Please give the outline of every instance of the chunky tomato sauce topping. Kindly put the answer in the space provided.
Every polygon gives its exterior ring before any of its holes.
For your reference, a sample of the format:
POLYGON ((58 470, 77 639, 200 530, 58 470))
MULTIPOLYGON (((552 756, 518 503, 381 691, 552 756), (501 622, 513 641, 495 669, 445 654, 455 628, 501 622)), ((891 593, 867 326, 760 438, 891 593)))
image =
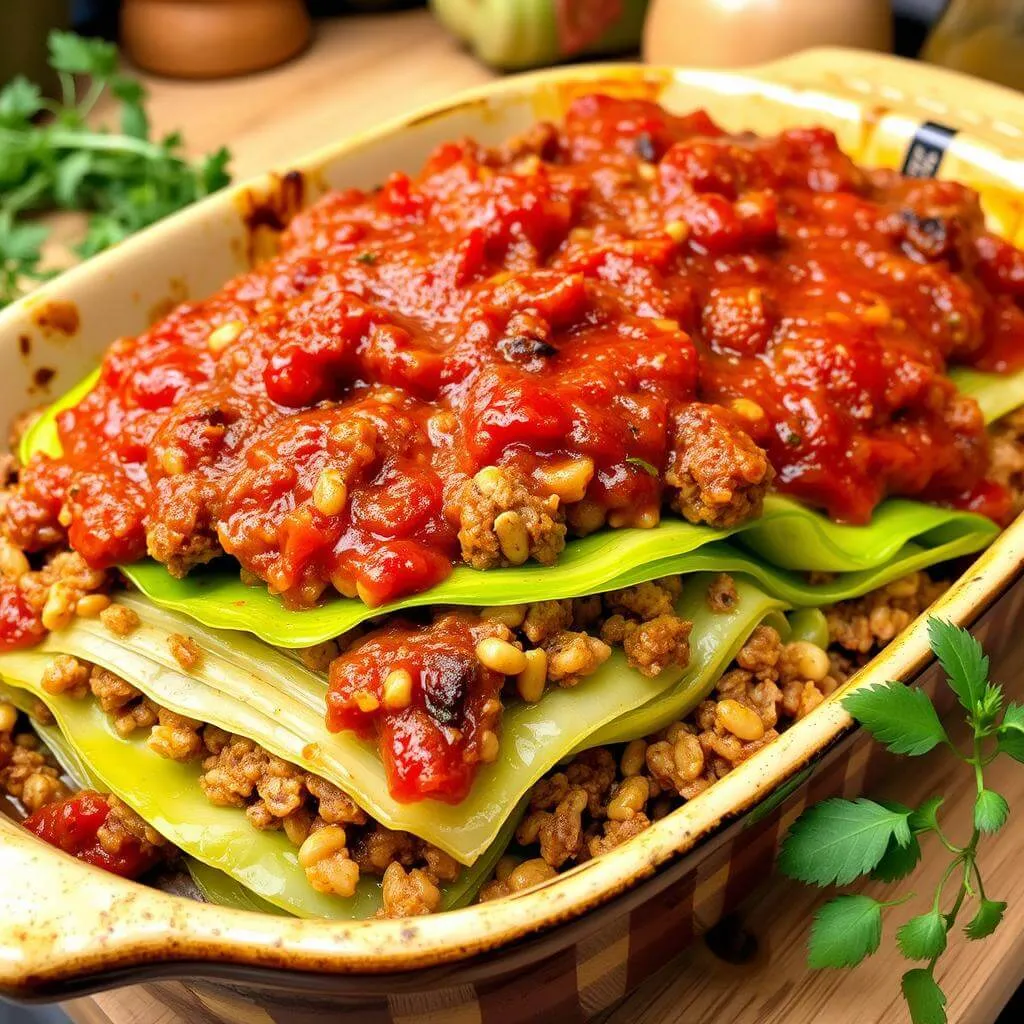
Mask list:
POLYGON ((465 613, 452 613, 423 628, 396 622, 374 632, 332 663, 327 701, 327 724, 334 731, 349 729, 378 742, 390 790, 397 799, 409 801, 426 797, 457 803, 467 794, 480 763, 493 760, 497 750, 496 728, 501 708, 499 694, 505 677, 481 664, 474 653, 477 643, 501 629, 465 613))
POLYGON ((207 300, 183 305, 143 334, 111 345, 94 392, 59 419, 64 459, 35 457, 6 513, 14 539, 38 550, 64 535, 96 567, 154 555, 178 575, 226 551, 294 606, 313 604, 328 587, 374 604, 431 586, 460 559, 478 567, 555 559, 566 537, 606 526, 653 526, 667 506, 694 521, 725 524, 758 514, 769 484, 850 523, 864 523, 885 495, 905 495, 977 509, 999 520, 1009 513, 1006 493, 986 481, 988 446, 975 402, 957 395, 944 370, 953 362, 1003 369, 1020 364, 1024 350, 1024 254, 985 231, 975 193, 961 186, 857 168, 824 129, 796 129, 771 138, 725 134, 702 113, 675 117, 652 103, 593 96, 575 101, 562 127, 541 125, 497 150, 466 141, 441 145, 418 174, 393 173, 377 190, 332 192, 290 224, 276 259, 244 274, 207 300))
POLYGON ((116 854, 106 851, 98 839, 98 833, 110 813, 109 805, 101 794, 91 791, 81 791, 62 801, 44 806, 24 821, 25 827, 46 842, 85 862, 126 878, 137 878, 155 865, 158 856, 152 847, 145 851, 140 841, 129 838, 122 841, 116 854))

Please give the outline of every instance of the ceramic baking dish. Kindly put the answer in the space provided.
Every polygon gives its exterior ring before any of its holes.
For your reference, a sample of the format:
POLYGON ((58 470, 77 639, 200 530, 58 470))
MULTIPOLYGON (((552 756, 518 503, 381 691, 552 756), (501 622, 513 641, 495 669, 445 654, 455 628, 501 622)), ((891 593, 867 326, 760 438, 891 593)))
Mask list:
MULTIPOLYGON (((257 915, 189 901, 86 868, 0 818, 0 993, 49 998, 156 977, 186 979, 188 983, 155 985, 155 998, 190 1020, 308 1021, 319 1006, 358 1011, 359 1020, 528 1020, 589 1017, 620 997, 769 872, 780 834, 807 800, 860 791, 868 765, 868 745, 849 733, 852 723, 833 698, 706 792, 617 849, 514 898, 426 918, 335 923, 257 915)), ((331 186, 373 186, 393 169, 414 170, 437 142, 467 134, 494 144, 540 118, 557 119, 573 96, 595 90, 652 97, 678 112, 702 106, 724 127, 769 133, 795 124, 824 123, 857 161, 964 180, 977 188, 995 231, 1024 242, 1021 201, 1024 167, 1024 97, 974 80, 891 58, 839 50, 818 50, 741 74, 619 65, 572 68, 508 79, 315 154, 275 173, 212 197, 59 278, 0 315, 0 392, 6 417, 59 394, 91 369, 112 337, 138 331, 172 302, 206 294, 273 247, 274 235, 294 211, 331 186)), ((1016 586, 1024 557, 1024 523, 1017 522, 992 545, 934 608, 957 622, 978 626, 997 646, 993 658, 1020 656, 1012 624, 1024 599, 1024 584, 1016 586)), ((929 677, 926 635, 920 619, 849 684, 929 677)))

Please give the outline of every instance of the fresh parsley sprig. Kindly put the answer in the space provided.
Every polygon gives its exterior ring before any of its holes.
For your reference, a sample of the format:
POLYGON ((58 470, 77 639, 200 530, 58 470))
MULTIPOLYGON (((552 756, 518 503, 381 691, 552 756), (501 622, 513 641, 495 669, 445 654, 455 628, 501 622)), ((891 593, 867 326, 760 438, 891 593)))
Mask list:
POLYGON ((41 249, 50 231, 31 219, 34 214, 56 209, 87 211, 90 215, 86 233, 74 250, 84 259, 228 183, 228 151, 223 148, 193 164, 184 156, 181 135, 171 134, 159 141, 152 139, 145 106, 146 92, 140 82, 119 72, 115 45, 56 30, 49 35, 49 62, 58 74, 61 90, 60 101, 47 100, 36 85, 19 75, 0 90, 0 308, 18 297, 25 281, 46 279, 53 273, 41 268, 41 249), (88 119, 104 93, 112 94, 119 103, 120 130, 93 127, 88 119), (88 76, 88 86, 79 89, 79 76, 88 76))
MULTIPOLYGON (((830 799, 805 810, 790 829, 780 853, 780 869, 792 878, 820 886, 845 885, 862 876, 891 883, 908 876, 922 856, 919 837, 932 834, 951 857, 927 910, 904 923, 896 933, 897 944, 904 958, 925 963, 904 973, 901 986, 914 1024, 946 1024, 946 997, 935 979, 935 967, 964 908, 969 902, 974 914, 963 929, 969 940, 990 936, 1000 923, 1007 905, 986 895, 977 858, 981 836, 1000 830, 1009 813, 1006 799, 985 785, 984 769, 1002 753, 1024 763, 1024 706, 1005 702, 1002 687, 989 682, 989 661, 978 641, 968 631, 933 617, 928 624, 930 646, 947 674, 947 681, 965 710, 972 737, 968 751, 959 751, 949 738, 927 694, 895 681, 851 692, 841 701, 848 712, 893 753, 917 756, 944 744, 973 770, 976 786, 972 835, 962 847, 950 841, 937 819, 942 797, 930 797, 915 809, 887 801, 830 799)), ((855 966, 878 949, 881 940, 884 910, 912 898, 912 892, 884 902, 857 892, 835 896, 818 910, 811 928, 808 963, 814 968, 855 966)))

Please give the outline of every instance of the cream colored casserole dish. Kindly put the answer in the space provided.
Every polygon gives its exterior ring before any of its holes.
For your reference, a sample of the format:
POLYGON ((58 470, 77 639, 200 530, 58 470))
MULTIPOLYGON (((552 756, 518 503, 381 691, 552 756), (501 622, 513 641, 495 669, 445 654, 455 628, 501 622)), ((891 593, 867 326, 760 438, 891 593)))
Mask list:
MULTIPOLYGON (((621 66, 573 68, 509 79, 357 137, 205 201, 57 279, 0 316, 0 353, 5 414, 10 415, 60 394, 91 370, 112 337, 139 332, 167 303, 210 293, 273 247, 273 231, 255 225, 254 210, 273 209, 280 221, 330 187, 371 187, 392 169, 414 170, 437 143, 466 134, 494 145, 540 118, 557 120, 573 97, 595 91, 655 98, 673 112, 703 108, 726 129, 767 133, 798 124, 821 124, 835 132, 843 149, 864 166, 901 166, 921 122, 934 121, 955 129, 939 173, 978 188, 992 229, 1019 244, 1024 241, 1021 187, 1024 182, 1024 100, 1005 90, 890 58, 823 49, 742 74, 621 66)), ((645 898, 658 899, 669 879, 717 857, 699 895, 705 906, 721 906, 730 860, 745 842, 725 826, 768 797, 851 730, 851 721, 833 697, 723 779, 622 846, 518 896, 416 920, 318 921, 268 916, 199 903, 107 876, 54 851, 0 817, 0 986, 7 994, 54 993, 119 982, 149 974, 228 977, 237 983, 373 1003, 390 993, 437 989, 440 964, 446 989, 484 984, 503 968, 515 970, 575 949, 575 969, 560 970, 557 986, 570 986, 590 1013, 606 996, 585 996, 584 945, 611 941, 594 970, 611 970, 628 953, 630 928, 621 922, 645 898), (409 971, 398 986, 364 976, 409 971), (586 920, 601 922, 601 934, 578 920, 593 910, 586 920)), ((1011 621, 1018 603, 1006 595, 1021 572, 1024 529, 1019 522, 1007 529, 931 610, 960 623, 973 624, 988 608, 1011 621)), ((924 624, 920 619, 851 680, 852 687, 889 679, 913 680, 929 660, 924 624)), ((864 772, 847 765, 836 784, 848 793, 859 787, 864 772)), ((428 1002, 393 1016, 415 1018, 428 1002)), ((806 798, 806 783, 790 798, 806 798)))

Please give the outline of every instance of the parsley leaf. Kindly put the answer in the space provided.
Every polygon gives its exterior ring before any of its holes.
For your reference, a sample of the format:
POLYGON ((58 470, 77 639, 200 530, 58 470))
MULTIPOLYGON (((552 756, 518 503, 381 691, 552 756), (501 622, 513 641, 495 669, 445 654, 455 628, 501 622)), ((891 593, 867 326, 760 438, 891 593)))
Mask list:
POLYGON ((159 142, 151 138, 143 85, 135 79, 119 73, 117 49, 113 44, 54 30, 49 36, 50 62, 60 79, 62 98, 58 104, 43 100, 39 88, 20 77, 0 89, 0 306, 17 299, 26 281, 52 276, 39 267, 48 228, 24 219, 28 212, 66 208, 90 214, 85 238, 75 247, 80 256, 89 256, 228 184, 228 152, 224 148, 194 163, 186 157, 180 136, 171 135, 159 142), (117 130, 91 125, 90 114, 105 91, 119 102, 120 123, 117 130), (87 89, 79 96, 77 75, 91 76, 87 89))
POLYGON ((1020 762, 1024 762, 1024 706, 1010 702, 1007 706, 997 734, 998 750, 1020 762))
POLYGON ((819 885, 845 884, 877 867, 893 839, 901 846, 909 844, 911 837, 909 823, 910 809, 884 805, 867 799, 852 801, 834 798, 810 807, 794 822, 783 844, 779 859, 779 867, 789 877, 819 885))
POLYGON ((882 858, 870 874, 871 878, 879 881, 892 882, 903 878, 910 874, 922 856, 921 846, 915 837, 911 836, 910 841, 905 845, 901 845, 895 838, 891 838, 882 858))
POLYGON ((978 940, 984 938, 993 933, 1001 922, 1007 906, 1005 902, 990 900, 984 897, 980 902, 976 915, 965 927, 964 932, 970 940, 978 940))
POLYGON ((1009 812, 1007 801, 998 793, 989 789, 982 789, 977 796, 974 811, 974 824, 979 831, 992 833, 999 830, 1005 822, 1009 812))
POLYGON ((882 930, 881 904, 870 897, 860 894, 845 894, 837 897, 823 905, 816 913, 809 938, 808 961, 810 966, 816 968, 831 967, 835 968, 855 966, 878 949, 882 930))
POLYGON ((982 701, 989 670, 989 659, 984 653, 980 643, 967 630, 937 618, 930 618, 928 624, 928 630, 931 647, 947 674, 949 684, 965 709, 973 714, 978 710, 982 701))
POLYGON ((75 74, 86 74, 101 78, 108 78, 116 71, 118 57, 116 45, 94 38, 84 38, 72 32, 53 30, 48 38, 51 65, 55 70, 75 74))
POLYGON ((917 833, 931 830, 936 832, 940 830, 937 813, 944 801, 944 797, 932 796, 923 801, 912 814, 910 820, 911 829, 917 833))
POLYGON ((908 1006, 913 1024, 948 1024, 945 1011, 946 997, 928 969, 916 968, 904 973, 902 980, 901 987, 908 1006))
POLYGON ((897 930, 897 943, 904 957, 911 960, 929 960, 940 955, 946 948, 947 937, 946 922, 943 916, 936 908, 926 913, 912 918, 897 930))
POLYGON ((918 688, 906 686, 898 682, 888 682, 856 690, 843 698, 842 703, 847 711, 893 753, 915 755, 923 754, 948 739, 927 693, 918 688))
POLYGON ((43 101, 39 88, 22 76, 16 76, 0 92, 0 127, 11 128, 22 128, 42 109, 43 101))

